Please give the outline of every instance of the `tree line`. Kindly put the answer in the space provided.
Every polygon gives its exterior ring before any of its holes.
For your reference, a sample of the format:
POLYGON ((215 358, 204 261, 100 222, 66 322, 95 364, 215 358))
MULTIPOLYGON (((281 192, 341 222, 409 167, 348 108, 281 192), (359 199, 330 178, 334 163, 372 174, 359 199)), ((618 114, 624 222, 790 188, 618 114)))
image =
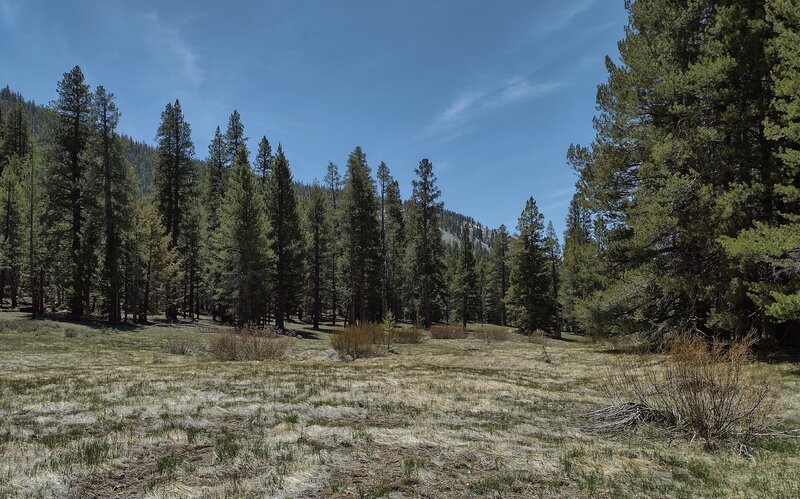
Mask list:
POLYGON ((309 321, 316 329, 323 323, 380 321, 388 315, 428 327, 435 322, 482 321, 559 334, 559 285, 560 247, 551 223, 547 229, 533 197, 525 204, 515 235, 502 226, 495 231, 444 209, 432 162, 423 158, 416 168, 410 198, 403 202, 398 184, 383 161, 373 173, 360 146, 351 151, 343 172, 331 161, 321 182, 297 187, 285 150, 262 135, 252 151, 239 112, 233 111, 225 128, 217 127, 203 160, 198 159, 191 128, 178 100, 165 105, 157 131, 151 171, 130 161, 146 155, 147 148, 118 133, 120 114, 113 94, 100 85, 92 91, 77 65, 57 84, 57 98, 48 106, 41 133, 34 138, 24 102, 0 111, 0 183, 3 224, 0 270, 0 300, 9 299, 12 308, 29 299, 32 316, 64 311, 74 318, 103 317, 110 323, 128 322, 146 323, 152 314, 196 319, 204 313, 224 322, 266 324, 282 328, 290 317, 309 321), (457 235, 454 241, 443 241, 444 226, 457 235))
POLYGON ((563 315, 568 326, 587 332, 618 334, 636 332, 658 341, 676 332, 691 331, 706 335, 741 336, 751 332, 796 342, 800 331, 800 67, 800 9, 794 0, 676 1, 640 0, 628 3, 629 21, 624 39, 619 44, 620 62, 607 59, 608 81, 597 88, 596 139, 588 146, 572 146, 567 157, 578 174, 577 192, 569 209, 561 274, 563 315))

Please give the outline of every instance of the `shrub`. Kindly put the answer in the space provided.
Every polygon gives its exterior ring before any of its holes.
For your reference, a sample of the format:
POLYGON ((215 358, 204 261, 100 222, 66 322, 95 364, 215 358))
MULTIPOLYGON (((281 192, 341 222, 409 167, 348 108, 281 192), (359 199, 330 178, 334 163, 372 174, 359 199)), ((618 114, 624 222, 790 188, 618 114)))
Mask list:
POLYGON ((730 343, 715 340, 709 344, 695 334, 682 334, 675 339, 668 351, 666 360, 660 364, 643 364, 640 359, 635 365, 622 365, 608 377, 607 387, 612 398, 626 403, 619 406, 628 408, 611 418, 613 424, 631 425, 641 420, 656 421, 703 439, 707 445, 732 436, 737 436, 745 440, 755 431, 763 428, 774 409, 776 397, 769 379, 751 370, 750 348, 753 342, 748 338, 730 343))
POLYGON ((194 352, 194 346, 188 341, 184 339, 174 339, 170 338, 164 343, 163 348, 166 352, 175 355, 192 355, 194 352))
POLYGON ((265 329, 261 330, 250 327, 245 327, 238 330, 230 330, 215 336, 209 341, 209 350, 212 356, 219 360, 234 361, 260 361, 270 359, 280 359, 284 358, 290 346, 290 339, 279 335, 273 329, 265 329))
POLYGON ((445 325, 436 325, 431 327, 430 334, 432 339, 462 339, 467 337, 467 333, 466 329, 459 325, 453 325, 447 324, 445 325))
POLYGON ((415 326, 407 328, 399 328, 395 333, 395 342, 401 344, 414 344, 421 343, 423 337, 421 329, 415 326))
POLYGON ((363 323, 358 325, 348 327, 336 334, 331 336, 331 345, 341 356, 348 356, 354 359, 360 358, 373 357, 381 354, 384 335, 383 329, 381 325, 373 323, 363 323))
POLYGON ((494 341, 505 341, 509 339, 509 335, 508 328, 494 325, 482 325, 479 330, 475 331, 472 335, 477 339, 485 340, 487 343, 494 341))
POLYGON ((544 331, 538 329, 531 332, 527 337, 529 342, 536 344, 544 345, 547 341, 548 337, 544 331))

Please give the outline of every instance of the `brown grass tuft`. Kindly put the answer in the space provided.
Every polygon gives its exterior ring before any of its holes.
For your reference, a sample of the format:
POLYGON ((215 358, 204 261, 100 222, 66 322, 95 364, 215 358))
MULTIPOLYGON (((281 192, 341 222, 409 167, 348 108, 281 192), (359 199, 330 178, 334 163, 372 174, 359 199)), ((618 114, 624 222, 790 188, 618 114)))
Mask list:
POLYGON ((495 341, 507 341, 509 338, 508 328, 500 326, 484 324, 478 330, 473 333, 473 336, 477 339, 485 340, 487 343, 495 341))
POLYGON ((350 326, 338 333, 331 336, 331 345, 340 355, 347 356, 353 359, 371 357, 381 355, 383 351, 382 347, 384 338, 383 328, 379 324, 373 323, 363 323, 358 325, 350 326))
POLYGON ((548 337, 547 333, 541 330, 533 330, 527 337, 529 342, 536 344, 540 344, 543 345, 547 343, 548 337))
POLYGON ((285 357, 291 343, 289 339, 279 335, 272 329, 258 329, 247 326, 237 330, 231 330, 215 336, 209 342, 208 350, 215 359, 229 361, 261 361, 269 359, 281 359, 285 357))
POLYGON ((403 344, 417 344, 422 342, 423 337, 423 333, 421 329, 415 326, 405 328, 400 328, 395 331, 394 340, 396 343, 403 344))
POLYGON ((466 329, 459 325, 443 324, 445 325, 435 325, 430 328, 430 334, 432 339, 465 339, 468 335, 466 329))

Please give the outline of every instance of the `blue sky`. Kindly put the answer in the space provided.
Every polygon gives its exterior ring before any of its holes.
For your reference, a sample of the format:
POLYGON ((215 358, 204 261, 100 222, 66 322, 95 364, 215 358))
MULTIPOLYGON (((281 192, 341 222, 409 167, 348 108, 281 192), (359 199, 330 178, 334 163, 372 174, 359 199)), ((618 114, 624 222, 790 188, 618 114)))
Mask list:
POLYGON ((7 85, 42 104, 53 100, 60 75, 78 63, 93 87, 100 83, 115 94, 122 114, 121 131, 152 144, 163 105, 179 97, 192 128, 198 156, 203 158, 216 125, 224 127, 233 108, 241 112, 252 152, 262 134, 284 146, 296 179, 309 181, 322 177, 329 159, 343 168, 349 151, 361 144, 374 171, 383 159, 400 182, 403 196, 408 197, 414 168, 424 156, 433 162, 447 208, 472 216, 493 228, 503 223, 513 228, 528 196, 534 196, 544 214, 560 231, 576 177, 564 161, 568 144, 591 142, 596 85, 605 80, 604 56, 615 57, 626 19, 622 0, 387 1, 383 0, 220 2, 0 0, 0 85, 7 85))

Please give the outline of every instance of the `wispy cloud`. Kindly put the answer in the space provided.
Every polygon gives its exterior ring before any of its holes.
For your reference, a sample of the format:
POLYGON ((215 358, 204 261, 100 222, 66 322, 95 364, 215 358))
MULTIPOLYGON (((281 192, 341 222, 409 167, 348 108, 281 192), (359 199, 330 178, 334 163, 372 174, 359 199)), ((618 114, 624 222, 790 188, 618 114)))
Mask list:
POLYGON ((550 199, 563 198, 569 196, 570 200, 576 189, 574 185, 570 185, 572 186, 562 188, 548 193, 544 197, 544 199, 550 199))
POLYGON ((562 31, 569 27, 577 18, 591 9, 599 0, 584 0, 576 2, 565 2, 565 7, 552 15, 547 17, 540 22, 535 24, 533 32, 531 34, 538 37, 551 35, 562 31))
POLYGON ((533 82, 530 77, 514 77, 504 81, 498 86, 485 90, 476 90, 463 92, 426 127, 420 135, 421 138, 431 138, 435 137, 446 140, 456 137, 462 134, 469 123, 483 114, 523 101, 543 96, 561 87, 562 83, 552 82, 533 82))
POLYGON ((182 36, 179 30, 169 25, 159 16, 158 12, 154 11, 144 15, 151 42, 158 55, 164 58, 178 69, 179 76, 187 82, 196 85, 202 81, 203 73, 198 64, 199 57, 182 36))

